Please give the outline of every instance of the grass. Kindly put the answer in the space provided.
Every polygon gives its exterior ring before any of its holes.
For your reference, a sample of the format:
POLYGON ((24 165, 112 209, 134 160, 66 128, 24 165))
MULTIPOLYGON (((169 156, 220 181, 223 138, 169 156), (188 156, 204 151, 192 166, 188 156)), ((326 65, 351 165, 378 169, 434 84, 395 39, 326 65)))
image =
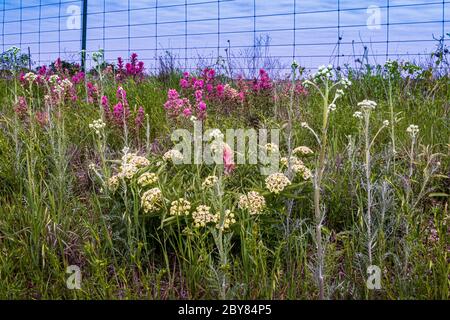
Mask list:
MULTIPOLYGON (((239 164, 231 174, 223 175, 223 165, 174 165, 161 159, 173 146, 169 136, 174 128, 191 128, 189 121, 176 121, 167 117, 163 106, 170 88, 179 88, 179 74, 162 81, 155 77, 123 81, 131 111, 143 105, 148 121, 139 130, 130 127, 126 140, 123 128, 108 122, 98 136, 88 125, 103 116, 98 102, 88 103, 84 83, 76 86, 78 100, 60 102, 47 109, 44 101, 45 87, 21 85, 15 79, 1 80, 0 88, 0 299, 217 299, 450 299, 449 253, 450 231, 448 206, 449 174, 449 120, 450 86, 448 77, 435 77, 426 72, 417 77, 401 76, 399 67, 386 71, 373 69, 348 72, 352 84, 338 101, 335 112, 327 108, 336 91, 330 90, 324 97, 310 86, 307 95, 282 94, 287 82, 274 82, 272 88, 264 93, 249 94, 245 102, 229 110, 218 104, 209 104, 205 128, 281 128, 280 153, 288 157, 296 146, 309 146, 315 154, 302 160, 319 180, 314 182, 293 176, 289 160, 287 174, 293 183, 279 194, 269 192, 256 166, 239 164), (150 160, 139 172, 157 173, 158 182, 150 187, 141 187, 135 179, 120 181, 116 192, 104 183, 118 170, 125 146, 150 160), (225 231, 212 225, 196 228, 191 215, 200 204, 208 205, 212 213, 218 213, 218 223, 225 223, 227 208, 234 212, 237 222, 225 231), (266 206, 263 214, 253 215, 238 206, 239 196, 255 190, 265 197, 266 206), (158 187, 164 196, 155 212, 144 213, 141 202, 143 192, 158 187), (68 290, 66 267, 77 265, 82 271, 81 290, 68 290), (368 265, 377 265, 381 271, 381 290, 369 290, 366 285, 368 265), (376 100, 377 106, 363 122, 352 116, 363 99, 376 100), (170 216, 171 202, 182 197, 190 201, 190 215, 170 216), (27 97, 28 112, 20 118, 14 110, 19 96, 27 97), (202 188, 203 179, 212 175, 218 178, 218 184, 209 189, 202 188), (40 124, 34 115, 49 110, 46 124, 40 124), (406 130, 411 123, 421 130, 413 137, 406 130), (302 122, 317 132, 322 144, 318 143, 302 122), (368 144, 379 129, 373 145, 368 144)), ((93 76, 92 80, 111 100, 115 99, 118 84, 111 78, 99 79, 93 76)), ((323 89, 326 82, 313 82, 323 89)))

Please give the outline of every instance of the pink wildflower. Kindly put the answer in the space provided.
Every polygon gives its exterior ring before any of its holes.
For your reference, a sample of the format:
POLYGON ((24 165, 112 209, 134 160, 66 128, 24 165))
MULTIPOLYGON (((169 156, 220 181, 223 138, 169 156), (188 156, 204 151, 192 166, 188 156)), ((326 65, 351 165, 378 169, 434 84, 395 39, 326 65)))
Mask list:
POLYGON ((189 87, 189 83, 187 79, 183 78, 180 81, 180 87, 184 89, 190 88, 189 87))
POLYGON ((196 90, 195 93, 195 97, 197 102, 201 102, 203 99, 203 91, 201 90, 196 90))
POLYGON ((216 88, 217 94, 220 98, 223 95, 224 91, 224 85, 222 84, 218 84, 216 88))
POLYGON ((197 106, 198 110, 198 114, 197 115, 198 119, 203 120, 206 118, 206 111, 207 107, 204 101, 200 101, 197 106))
POLYGON ((232 150, 228 144, 225 144, 223 149, 223 153, 224 171, 226 175, 230 174, 235 168, 236 167, 234 163, 234 155, 232 150))
POLYGON ((142 106, 140 106, 136 115, 135 122, 136 128, 138 129, 143 125, 145 114, 145 112, 142 106))
POLYGON ((191 116, 192 115, 192 111, 191 108, 185 108, 183 111, 183 115, 187 118, 191 116))
POLYGON ((130 62, 126 63, 125 68, 124 66, 124 62, 122 58, 118 57, 117 73, 116 77, 118 81, 120 81, 124 80, 129 77, 131 77, 135 79, 136 80, 141 80, 144 76, 144 70, 145 70, 143 61, 138 61, 138 55, 134 52, 130 57, 130 62))
POLYGON ((204 81, 200 79, 199 79, 195 81, 194 84, 194 89, 203 89, 204 83, 204 81))
POLYGON ((72 82, 73 84, 77 84, 83 81, 85 76, 84 72, 80 72, 82 71, 78 72, 72 77, 72 82))
POLYGON ((18 96, 18 102, 14 109, 14 110, 20 119, 22 119, 22 120, 27 116, 28 108, 27 102, 25 97, 20 96, 19 98, 18 96))
POLYGON ((130 113, 128 108, 123 106, 121 102, 120 102, 116 104, 113 109, 113 114, 115 122, 120 126, 122 126, 125 120, 125 122, 126 122, 129 116, 129 112, 130 113))
POLYGON ((207 106, 206 106, 205 102, 201 101, 198 105, 198 109, 203 112, 206 111, 207 106))
POLYGON ((127 95, 126 91, 120 86, 119 85, 116 95, 118 99, 124 106, 128 106, 127 95))
POLYGON ((96 101, 98 93, 98 89, 97 89, 96 85, 88 81, 87 86, 88 102, 92 104, 93 103, 96 101))
POLYGON ((256 92, 258 92, 272 89, 272 82, 268 74, 264 69, 260 69, 259 74, 259 78, 254 80, 253 90, 256 92))
POLYGON ((49 117, 48 118, 48 113, 44 112, 36 112, 35 116, 36 120, 40 126, 44 126, 48 123, 49 117))
POLYGON ((103 108, 106 119, 110 119, 111 115, 111 113, 109 103, 107 96, 102 96, 101 100, 101 104, 103 108))
POLYGON ((168 97, 170 100, 174 100, 179 98, 179 94, 176 89, 169 89, 168 93, 168 97))

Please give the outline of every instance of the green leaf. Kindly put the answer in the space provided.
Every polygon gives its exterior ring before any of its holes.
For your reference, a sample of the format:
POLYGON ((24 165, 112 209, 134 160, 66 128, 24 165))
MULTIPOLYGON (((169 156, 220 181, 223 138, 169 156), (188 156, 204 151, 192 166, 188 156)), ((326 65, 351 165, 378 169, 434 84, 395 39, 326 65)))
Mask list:
POLYGON ((445 193, 431 193, 430 192, 429 197, 448 197, 449 195, 445 193))

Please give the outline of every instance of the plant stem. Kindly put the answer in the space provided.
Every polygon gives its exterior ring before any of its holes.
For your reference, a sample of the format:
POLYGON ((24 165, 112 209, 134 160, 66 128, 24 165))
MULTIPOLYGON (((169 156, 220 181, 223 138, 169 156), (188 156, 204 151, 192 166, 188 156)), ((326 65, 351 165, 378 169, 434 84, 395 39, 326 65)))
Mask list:
POLYGON ((324 97, 323 116, 320 151, 319 157, 317 161, 314 182, 314 196, 315 216, 316 230, 315 234, 316 238, 317 254, 317 278, 319 289, 319 299, 324 300, 324 284, 323 267, 324 261, 321 229, 322 225, 323 217, 320 206, 321 196, 321 185, 324 171, 327 142, 327 133, 328 125, 329 107, 328 103, 329 95, 329 90, 328 83, 327 81, 324 97))
POLYGON ((370 112, 366 112, 365 115, 365 130, 364 128, 365 134, 365 168, 367 191, 367 231, 368 241, 367 245, 369 261, 369 265, 372 265, 372 232, 371 225, 372 227, 371 210, 372 202, 371 183, 370 179, 371 175, 371 158, 370 151, 371 143, 369 135, 370 116, 370 112))

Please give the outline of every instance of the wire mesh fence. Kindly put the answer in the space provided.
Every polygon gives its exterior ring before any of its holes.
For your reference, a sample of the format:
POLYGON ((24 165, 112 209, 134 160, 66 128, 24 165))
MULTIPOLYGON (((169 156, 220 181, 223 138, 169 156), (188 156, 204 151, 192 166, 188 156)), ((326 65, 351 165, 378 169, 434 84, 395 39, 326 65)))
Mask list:
POLYGON ((233 62, 235 67, 252 72, 268 63, 271 68, 283 70, 294 60, 308 69, 313 69, 318 65, 331 63, 338 66, 366 63, 377 64, 393 58, 426 61, 438 44, 443 45, 449 40, 447 27, 450 19, 450 0, 370 0, 366 1, 334 0, 309 1, 303 0, 138 0, 113 1, 99 0, 48 0, 14 1, 2 0, 1 5, 1 34, 0 43, 4 52, 13 45, 21 48, 23 52, 29 51, 34 65, 48 64, 58 57, 71 61, 80 61, 82 48, 88 55, 102 48, 108 61, 113 61, 119 56, 127 57, 133 52, 137 52, 149 71, 156 70, 160 67, 161 59, 169 59, 181 69, 193 69, 200 63, 207 64, 233 62))

